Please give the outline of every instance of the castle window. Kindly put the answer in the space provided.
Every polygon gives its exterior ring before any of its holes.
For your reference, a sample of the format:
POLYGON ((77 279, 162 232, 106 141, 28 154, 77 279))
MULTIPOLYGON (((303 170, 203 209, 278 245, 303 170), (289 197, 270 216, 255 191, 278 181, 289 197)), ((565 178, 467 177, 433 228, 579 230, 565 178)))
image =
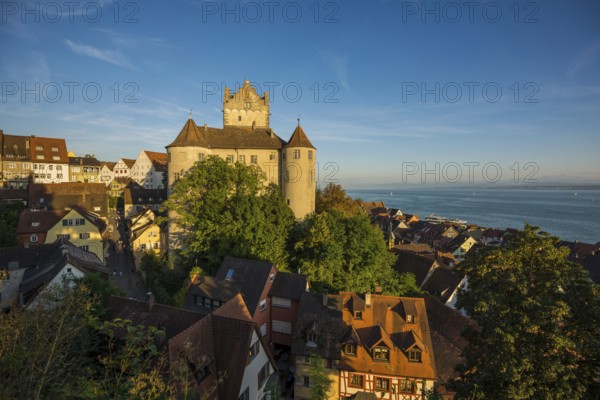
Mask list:
POLYGON ((270 152, 269 159, 270 160, 272 161, 277 159, 276 152, 270 152))
POLYGON ((257 155, 251 155, 251 164, 257 164, 257 155))
POLYGON ((233 163, 234 159, 234 156, 232 155, 228 155, 226 159, 228 161, 226 162, 233 163))
POLYGON ((238 160, 240 163, 245 164, 245 156, 243 155, 239 155, 238 160))
POLYGON ((312 160, 313 158, 313 152, 314 151, 310 150, 308 152, 308 159, 312 160))
POLYGON ((199 153, 198 156, 199 161, 204 161, 205 159, 205 154, 203 153, 199 153))
POLYGON ((241 122, 242 118, 241 116, 238 116, 238 122, 241 122))
POLYGON ((293 149, 293 158, 295 159, 299 159, 300 157, 300 151, 299 149, 295 149, 294 151, 293 149))

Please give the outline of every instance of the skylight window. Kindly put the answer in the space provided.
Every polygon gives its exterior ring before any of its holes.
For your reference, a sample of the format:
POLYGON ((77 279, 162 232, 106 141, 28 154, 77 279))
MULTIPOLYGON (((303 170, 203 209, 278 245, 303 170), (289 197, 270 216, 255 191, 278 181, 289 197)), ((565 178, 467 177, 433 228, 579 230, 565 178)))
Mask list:
POLYGON ((233 275, 235 271, 233 270, 235 269, 229 269, 226 275, 225 280, 232 280, 233 275))

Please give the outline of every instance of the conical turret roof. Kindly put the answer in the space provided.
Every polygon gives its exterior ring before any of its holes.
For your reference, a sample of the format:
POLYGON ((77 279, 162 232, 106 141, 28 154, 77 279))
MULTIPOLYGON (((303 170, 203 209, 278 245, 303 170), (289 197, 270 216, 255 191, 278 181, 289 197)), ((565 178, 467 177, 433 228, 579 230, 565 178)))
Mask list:
POLYGON ((287 144, 286 147, 300 147, 311 148, 316 149, 312 144, 303 130, 299 123, 287 144))

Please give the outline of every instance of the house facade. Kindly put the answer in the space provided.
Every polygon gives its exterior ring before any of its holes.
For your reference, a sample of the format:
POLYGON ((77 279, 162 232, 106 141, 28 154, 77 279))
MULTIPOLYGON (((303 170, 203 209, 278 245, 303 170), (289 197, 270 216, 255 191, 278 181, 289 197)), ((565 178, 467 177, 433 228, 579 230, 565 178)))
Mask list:
POLYGON ((135 160, 131 159, 122 158, 114 165, 113 169, 113 173, 115 178, 119 177, 123 178, 124 176, 125 178, 130 176, 131 169, 133 166, 135 162, 135 160))
POLYGON ((112 181, 115 177, 114 170, 116 163, 112 162, 101 162, 100 177, 100 181, 104 183, 108 186, 112 181))
POLYGON ((424 399, 423 391, 432 388, 436 379, 435 361, 424 299, 378 295, 368 293, 361 295, 355 293, 341 292, 342 316, 345 332, 340 341, 341 355, 339 366, 339 398, 349 398, 359 392, 368 392, 376 394, 378 398, 399 400, 412 399, 424 399))
POLYGON ((277 272, 272 286, 268 294, 271 311, 270 315, 271 341, 274 345, 278 345, 290 347, 292 346, 300 299, 301 295, 309 290, 309 284, 307 276, 301 274, 281 272, 277 272))
POLYGON ((101 165, 99 160, 92 156, 87 156, 83 157, 69 157, 69 172, 70 182, 89 182, 94 183, 101 182, 101 165))
POLYGON ((66 147, 66 143, 64 139, 39 137, 35 136, 30 136, 30 148, 33 172, 33 183, 62 183, 69 182, 69 160, 66 147))
POLYGON ((30 138, 25 136, 6 135, 0 129, 0 175, 1 179, 0 187, 15 189, 26 188, 33 178, 33 172, 31 160, 30 143, 30 138))
POLYGON ((17 229, 17 242, 24 247, 29 247, 44 244, 54 243, 58 239, 64 239, 83 250, 93 253, 100 261, 104 263, 104 243, 103 236, 106 226, 104 222, 81 209, 72 209, 68 210, 36 211, 22 211, 17 229))
POLYGON ((161 208, 162 204, 166 199, 167 194, 166 189, 145 189, 133 184, 131 184, 123 190, 124 204, 124 214, 126 218, 130 218, 145 209, 149 209, 157 211, 161 208))
POLYGON ((136 159, 130 171, 130 178, 146 189, 164 189, 164 180, 167 168, 167 153, 152 152, 146 150, 142 150, 136 159))

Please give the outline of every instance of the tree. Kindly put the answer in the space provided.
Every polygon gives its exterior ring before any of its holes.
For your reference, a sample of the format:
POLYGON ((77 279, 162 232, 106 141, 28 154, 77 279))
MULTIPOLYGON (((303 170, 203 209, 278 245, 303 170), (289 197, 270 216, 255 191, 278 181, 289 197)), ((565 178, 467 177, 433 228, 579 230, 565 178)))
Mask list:
POLYGON ((0 398, 5 399, 27 398, 32 399, 49 398, 74 399, 79 398, 79 379, 89 379, 93 365, 93 359, 90 355, 96 347, 93 333, 96 320, 92 312, 94 301, 87 287, 77 286, 72 290, 68 285, 54 285, 38 296, 35 307, 31 305, 27 310, 15 309, 7 314, 0 314, 0 391, 0 398))
POLYGON ((17 244, 16 239, 16 231, 21 211, 23 210, 23 203, 10 203, 0 199, 0 225, 3 229, 0 229, 0 247, 13 246, 17 244))
POLYGON ((310 368, 309 377, 312 386, 311 391, 310 400, 327 400, 329 397, 328 393, 330 389, 332 382, 330 378, 326 375, 323 363, 323 359, 319 356, 311 356, 311 364, 310 368))
POLYGON ((463 308, 479 326, 464 332, 470 343, 464 351, 465 363, 458 368, 461 377, 454 382, 459 398, 467 398, 476 392, 482 399, 598 399, 598 377, 600 373, 600 299, 598 286, 590 281, 587 272, 578 265, 567 260, 568 249, 556 247, 558 239, 527 224, 524 230, 517 233, 502 248, 487 248, 471 256, 457 266, 457 271, 468 276, 469 288, 459 290, 457 308, 463 308))
POLYGON ((314 288, 318 290, 367 292, 374 290, 376 286, 382 286, 385 293, 396 295, 417 295, 421 292, 414 282, 414 277, 398 275, 392 268, 396 256, 388 251, 381 231, 372 225, 365 214, 348 217, 339 212, 323 213, 310 215, 302 222, 296 225, 290 235, 290 259, 300 272, 308 275, 314 288))
POLYGON ((333 212, 337 212, 349 217, 353 216, 364 215, 365 213, 362 207, 362 201, 359 199, 354 199, 347 195, 342 186, 333 183, 329 183, 323 190, 317 188, 316 196, 315 209, 316 213, 333 212))
POLYGON ((273 184, 265 186, 265 175, 257 166, 238 163, 232 164, 216 156, 209 156, 203 161, 198 162, 174 186, 172 193, 164 204, 165 208, 175 214, 174 220, 186 233, 185 249, 183 255, 188 258, 190 265, 196 265, 199 260, 208 273, 216 271, 225 255, 269 260, 280 266, 285 266, 287 256, 285 245, 289 230, 294 222, 294 216, 282 197, 279 188, 273 184))

